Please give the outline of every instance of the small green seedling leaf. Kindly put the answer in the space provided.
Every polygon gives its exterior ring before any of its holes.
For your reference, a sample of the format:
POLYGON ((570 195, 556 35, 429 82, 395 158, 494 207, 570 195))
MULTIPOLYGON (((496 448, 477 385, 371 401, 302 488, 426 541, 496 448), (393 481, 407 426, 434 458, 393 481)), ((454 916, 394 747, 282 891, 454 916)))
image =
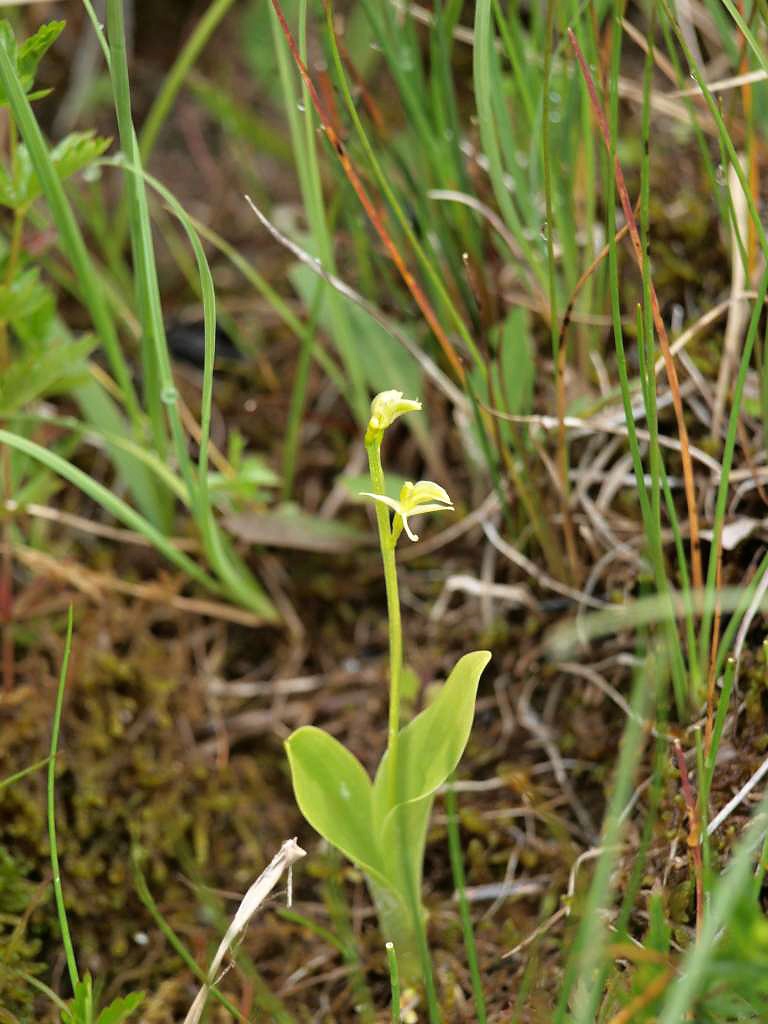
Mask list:
POLYGON ((96 1024, 123 1024, 142 1002, 144 998, 144 992, 136 992, 124 997, 120 997, 114 1000, 109 1006, 102 1009, 98 1016, 96 1024))
POLYGON ((92 131, 71 133, 61 140, 51 151, 50 155, 58 176, 62 180, 67 178, 90 165, 102 155, 112 142, 111 138, 99 136, 92 131))
POLYGON ((93 995, 92 980, 89 974, 87 974, 75 984, 74 997, 67 1009, 62 1011, 62 1024, 93 1024, 93 995))
MULTIPOLYGON (((51 150, 50 157, 57 175, 62 181, 93 164, 111 144, 111 138, 97 136, 93 131, 72 133, 64 138, 51 150)), ((12 170, 0 166, 0 204, 13 209, 25 208, 41 195, 43 190, 33 167, 29 152, 25 144, 21 143, 17 147, 12 170)))
POLYGON ((0 321, 6 323, 11 322, 15 329, 19 323, 36 316, 42 311, 48 311, 48 316, 52 315, 54 304, 53 294, 40 278, 40 273, 38 267, 29 267, 17 273, 9 283, 0 284, 0 321))
POLYGON ((29 91, 33 84, 40 61, 65 28, 65 20, 47 22, 19 46, 16 53, 16 64, 18 73, 25 90, 29 91))
POLYGON ((69 389, 75 383, 87 378, 86 358, 96 345, 96 338, 90 337, 76 342, 63 343, 42 352, 35 352, 21 356, 13 362, 0 379, 0 415, 7 416, 17 411, 30 402, 47 394, 69 389))
MULTIPOLYGON (((43 24, 34 34, 18 46, 12 27, 5 18, 0 23, 0 43, 14 63, 20 82, 25 93, 29 93, 34 83, 34 79, 41 59, 65 28, 65 21, 54 21, 43 24)), ((6 93, 0 87, 0 104, 8 103, 6 93)))
POLYGON ((303 815, 316 831, 363 870, 385 886, 390 884, 385 875, 381 856, 375 841, 372 806, 372 787, 370 779, 360 762, 338 741, 323 730, 306 725, 295 731, 285 743, 289 761, 296 800, 303 815))

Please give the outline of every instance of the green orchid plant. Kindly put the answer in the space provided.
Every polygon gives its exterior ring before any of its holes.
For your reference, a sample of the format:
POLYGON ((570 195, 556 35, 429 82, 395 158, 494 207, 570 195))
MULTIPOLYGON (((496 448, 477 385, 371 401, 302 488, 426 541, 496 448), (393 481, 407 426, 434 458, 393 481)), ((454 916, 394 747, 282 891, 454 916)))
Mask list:
POLYGON ((403 981, 413 984, 420 979, 430 988, 431 974, 421 893, 422 872, 429 817, 437 790, 444 784, 458 764, 469 738, 480 677, 491 656, 486 650, 462 656, 428 707, 401 729, 402 632, 395 549, 403 530, 411 540, 417 540, 408 520, 426 513, 454 508, 445 489, 430 481, 404 484, 398 501, 386 496, 381 450, 384 433, 398 417, 421 409, 421 403, 392 390, 375 396, 365 437, 372 489, 364 494, 375 502, 387 597, 390 667, 389 706, 387 745, 373 781, 357 758, 326 731, 308 725, 297 729, 285 742, 298 806, 309 824, 364 873, 376 906, 383 938, 394 945, 403 981))

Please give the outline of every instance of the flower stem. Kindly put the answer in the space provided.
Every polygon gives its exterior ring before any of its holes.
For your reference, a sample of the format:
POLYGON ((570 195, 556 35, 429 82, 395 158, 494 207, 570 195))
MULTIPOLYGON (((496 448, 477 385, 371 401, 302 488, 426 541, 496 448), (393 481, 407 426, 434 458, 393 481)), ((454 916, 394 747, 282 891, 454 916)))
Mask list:
MULTIPOLYGON (((400 687, 402 664, 402 631, 395 552, 395 538, 390 524, 389 513, 384 506, 376 502, 376 512, 380 545, 384 571, 387 602, 390 664, 389 709, 387 747, 389 758, 389 799, 391 807, 397 803, 398 783, 398 745, 400 718, 400 687)), ((381 459, 381 433, 365 440, 373 493, 385 495, 384 475, 381 459)))

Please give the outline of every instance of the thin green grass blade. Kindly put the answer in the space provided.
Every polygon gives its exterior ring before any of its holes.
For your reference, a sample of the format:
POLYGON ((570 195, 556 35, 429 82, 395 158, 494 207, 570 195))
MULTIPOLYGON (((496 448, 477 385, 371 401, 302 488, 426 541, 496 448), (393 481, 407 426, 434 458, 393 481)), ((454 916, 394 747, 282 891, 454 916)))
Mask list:
MULTIPOLYGON (((212 0, 208 8, 197 23, 168 71, 144 121, 138 140, 139 152, 142 163, 146 163, 154 149, 159 134, 172 109, 177 97, 199 56, 220 23, 233 5, 234 0, 212 0)), ((115 217, 112 248, 119 252, 123 247, 130 218, 129 204, 123 201, 115 217)), ((99 32, 100 39, 104 38, 103 33, 99 32)))
POLYGON ((716 598, 717 567, 722 533, 727 507, 730 476, 735 452, 745 384, 768 290, 768 267, 766 267, 759 283, 750 321, 743 347, 737 376, 732 389, 731 405, 725 443, 721 460, 721 473, 719 481, 712 528, 711 550, 705 586, 706 600, 701 622, 699 647, 701 664, 707 665, 710 646, 710 637, 716 598))
MULTIPOLYGON (((213 281, 201 244, 182 208, 167 190, 155 183, 184 227, 194 251, 200 276, 205 328, 205 352, 200 469, 206 468, 203 476, 194 472, 178 407, 178 395, 172 373, 162 314, 147 198, 137 141, 132 121, 121 0, 108 0, 107 8, 113 84, 122 144, 128 156, 131 237, 134 260, 140 280, 139 294, 145 333, 149 335, 152 347, 145 350, 155 376, 148 392, 151 402, 165 407, 176 459, 189 494, 193 513, 208 559, 231 595, 246 607, 269 620, 277 618, 272 604, 221 534, 211 508, 207 485, 207 451, 210 417, 216 313, 213 281)), ((162 449, 164 429, 156 425, 156 438, 162 449)))
POLYGON ((333 8, 329 3, 327 7, 326 30, 336 75, 349 116, 378 185, 390 206, 401 229, 417 258, 442 306, 448 314, 467 347, 475 364, 483 369, 485 365, 465 321, 454 304, 439 273, 419 239, 372 146, 355 104, 341 58, 333 25, 333 8))
POLYGON ((51 450, 25 438, 0 428, 0 444, 5 444, 28 455, 71 483, 126 526, 147 538, 169 561, 207 589, 216 594, 221 594, 221 588, 217 581, 203 570, 187 556, 176 548, 168 538, 143 516, 101 484, 51 450))
POLYGON ((0 791, 16 783, 28 775, 37 771, 49 763, 50 758, 46 757, 5 778, 0 781, 0 791))
MULTIPOLYGON (((313 107, 303 82, 300 93, 296 92, 290 53, 275 12, 269 8, 285 112, 288 120, 300 188, 312 239, 313 253, 329 272, 336 274, 336 263, 327 219, 319 168, 315 136, 317 124, 313 107)), ((366 386, 361 354, 341 297, 324 282, 319 282, 317 287, 324 295, 324 301, 328 303, 334 326, 333 340, 344 366, 348 381, 345 393, 349 393, 349 402, 356 419, 363 425, 368 419, 368 391, 366 386)), ((306 47, 306 0, 301 0, 299 7, 299 44, 303 55, 306 47)))
MULTIPOLYGON (((498 78, 498 56, 495 50, 491 6, 491 0, 476 0, 474 27, 475 39, 473 63, 474 86, 480 136, 483 150, 489 162, 489 173, 496 201, 508 227, 514 236, 539 287, 546 291, 546 273, 532 247, 505 180, 505 169, 500 142, 497 117, 499 113, 498 107, 501 99, 495 91, 500 85, 498 78)), ((523 192, 518 181, 518 193, 523 192)))
MULTIPOLYGON (((152 896, 139 862, 140 854, 137 848, 132 847, 132 862, 135 886, 139 897, 169 944, 194 976, 203 984, 207 984, 208 980, 205 972, 197 963, 192 955, 164 917, 152 896)), ((248 1019, 240 1011, 214 984, 209 984, 209 991, 234 1018, 244 1024, 249 1024, 248 1019)))
POLYGON ((233 246, 211 229, 190 216, 190 222, 200 236, 221 252, 270 305, 276 314, 289 330, 299 338, 302 343, 310 348, 312 357, 340 392, 345 386, 343 373, 322 348, 314 343, 311 330, 298 319, 289 305, 244 256, 233 246))
POLYGON ((703 805, 707 806, 713 781, 719 747, 725 725, 734 685, 736 664, 733 658, 729 656, 725 670, 722 687, 719 698, 713 728, 709 752, 706 762, 701 789, 701 797, 703 805))
POLYGON ((54 893, 58 918, 69 976, 73 991, 77 989, 80 979, 74 949, 68 922, 62 887, 58 851, 55 812, 55 789, 56 763, 65 690, 72 642, 73 624, 73 610, 71 604, 68 610, 66 635, 57 691, 56 701, 52 726, 47 782, 47 812, 49 841, 54 893))
POLYGON ((235 0, 213 0, 190 34, 169 70, 150 108, 139 134, 139 149, 142 163, 146 163, 154 149, 160 130, 170 114, 179 92, 183 87, 192 68, 202 51, 233 4, 235 0))
POLYGON ((128 455, 132 460, 143 465, 173 497, 186 507, 190 506, 189 496, 184 485, 164 461, 159 458, 151 449, 117 433, 94 426, 88 421, 81 420, 73 416, 44 415, 32 413, 20 413, 14 417, 15 425, 27 424, 38 425, 53 425, 71 432, 74 439, 89 444, 98 449, 106 448, 128 455))
MULTIPOLYGON (((152 429, 153 444, 158 454, 165 458, 168 448, 168 436, 161 390, 170 375, 170 368, 159 300, 153 247, 145 232, 148 219, 145 194, 141 182, 134 177, 129 177, 125 184, 131 240, 136 298, 142 329, 140 343, 144 397, 152 429)), ((133 127, 123 12, 123 0, 108 0, 107 9, 108 39, 110 50, 110 74, 121 147, 131 165, 140 166, 138 145, 133 127)))
POLYGON ((486 1024, 487 1019, 486 1004, 469 902, 466 895, 466 887, 458 815, 458 803, 453 783, 453 775, 448 781, 444 796, 447 821, 450 860, 453 880, 458 899, 464 945, 471 978, 476 1024, 486 1024))

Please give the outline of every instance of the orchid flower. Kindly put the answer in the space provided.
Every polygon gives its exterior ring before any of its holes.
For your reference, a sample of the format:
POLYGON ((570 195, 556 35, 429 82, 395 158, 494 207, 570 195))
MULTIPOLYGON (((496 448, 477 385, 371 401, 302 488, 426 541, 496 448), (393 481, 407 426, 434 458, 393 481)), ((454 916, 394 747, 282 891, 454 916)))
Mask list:
POLYGON ((398 500, 383 495, 366 492, 361 492, 361 496, 368 497, 392 509, 396 517, 393 529, 393 539, 396 539, 403 528, 411 541, 418 541, 418 536, 411 529, 408 521, 409 517, 436 511, 444 511, 453 510, 454 506, 445 489, 431 481, 423 480, 416 483, 408 481, 403 486, 398 500))

